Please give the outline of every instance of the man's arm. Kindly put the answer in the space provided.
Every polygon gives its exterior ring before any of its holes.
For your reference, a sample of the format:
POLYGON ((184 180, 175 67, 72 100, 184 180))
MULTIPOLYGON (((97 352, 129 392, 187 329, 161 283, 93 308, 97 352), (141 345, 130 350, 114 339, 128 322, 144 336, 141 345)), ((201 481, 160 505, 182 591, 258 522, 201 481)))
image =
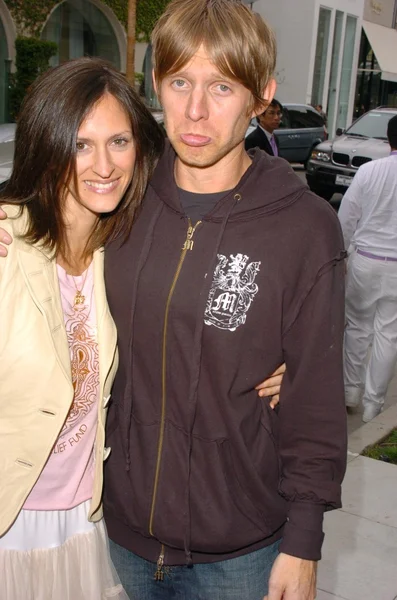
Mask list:
POLYGON ((365 190, 365 175, 363 170, 361 168, 355 176, 351 185, 343 197, 338 213, 338 217, 341 225, 344 239, 345 249, 348 250, 362 214, 362 200, 365 190))
POLYGON ((344 294, 344 265, 341 257, 323 266, 317 276, 314 284, 301 305, 298 315, 283 336, 283 343, 287 369, 282 386, 279 416, 280 422, 280 451, 282 463, 282 477, 279 491, 289 502, 288 522, 285 527, 284 536, 280 549, 284 553, 310 560, 320 560, 323 537, 322 524, 324 511, 341 507, 341 484, 345 473, 347 450, 347 425, 344 398, 343 370, 344 294))
POLYGON ((321 557, 323 512, 341 506, 341 486, 346 466, 347 445, 346 416, 344 401, 343 374, 344 286, 343 255, 323 266, 303 301, 296 317, 283 336, 283 345, 287 368, 281 391, 280 407, 278 415, 280 420, 280 439, 279 444, 282 467, 282 474, 279 490, 289 503, 288 518, 280 548, 280 554, 274 565, 270 579, 268 600, 313 600, 315 596, 316 563, 321 557))

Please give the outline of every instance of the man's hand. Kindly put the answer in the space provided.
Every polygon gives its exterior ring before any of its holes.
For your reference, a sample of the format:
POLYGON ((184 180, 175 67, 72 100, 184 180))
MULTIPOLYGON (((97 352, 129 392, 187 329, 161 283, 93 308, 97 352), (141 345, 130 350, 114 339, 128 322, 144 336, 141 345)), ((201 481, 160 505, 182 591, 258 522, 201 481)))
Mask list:
POLYGON ((279 368, 274 371, 270 377, 258 385, 257 385, 255 389, 258 390, 258 395, 261 397, 272 397, 272 400, 270 402, 270 406, 273 410, 279 402, 280 389, 284 374, 286 370, 286 366, 284 362, 279 368))
POLYGON ((316 596, 317 562, 297 558, 286 554, 280 553, 275 562, 272 569, 269 584, 269 593, 263 600, 314 600, 316 596))
MULTIPOLYGON (((12 243, 12 239, 11 237, 4 229, 0 228, 0 257, 5 257, 8 253, 7 248, 2 244, 4 244, 8 245, 12 243)), ((0 219, 4 219, 3 220, 7 218, 7 216, 3 209, 0 206, 0 219)))

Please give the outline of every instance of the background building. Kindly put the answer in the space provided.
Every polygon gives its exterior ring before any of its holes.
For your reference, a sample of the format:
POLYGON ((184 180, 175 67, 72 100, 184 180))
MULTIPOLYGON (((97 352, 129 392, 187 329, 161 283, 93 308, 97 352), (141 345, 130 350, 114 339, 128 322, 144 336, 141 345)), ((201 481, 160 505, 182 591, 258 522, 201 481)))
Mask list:
POLYGON ((397 106, 397 33, 396 29, 397 3, 393 0, 365 0, 363 27, 361 38, 360 52, 357 76, 356 99, 356 110, 357 114, 380 105, 397 106))
POLYGON ((276 77, 278 82, 278 98, 283 102, 296 102, 312 104, 321 104, 328 117, 328 128, 331 136, 339 127, 344 128, 351 123, 354 114, 356 78, 364 4, 364 0, 299 0, 299 3, 289 0, 258 0, 253 3, 253 8, 269 21, 275 31, 278 43, 278 56, 276 77))
MULTIPOLYGON (((328 116, 328 128, 331 136, 339 128, 344 128, 362 112, 379 105, 397 105, 397 0, 276 0, 242 0, 266 18, 275 31, 278 43, 277 79, 278 85, 277 97, 283 102, 321 104, 328 116)), ((84 55, 97 55, 108 59, 121 69, 125 71, 127 0, 42 0, 36 3, 29 0, 0 0, 0 124, 9 120, 8 93, 11 73, 15 67, 15 40, 18 35, 29 36, 58 43, 58 53, 50 60, 53 65, 68 59, 84 55)), ((150 58, 144 63, 151 23, 144 19, 136 48, 136 71, 150 73, 150 58)), ((139 0, 142 15, 149 4, 151 16, 167 4, 168 0, 139 0)))
MULTIPOLYGON (((51 64, 55 65, 66 60, 86 55, 104 57, 124 71, 126 66, 126 40, 127 0, 43 0, 36 2, 29 0, 0 0, 0 124, 5 122, 9 119, 8 102, 9 74, 15 67, 15 42, 17 35, 55 42, 58 47, 58 52, 51 60, 51 64)), ((141 31, 138 35, 138 42, 136 46, 136 71, 141 72, 146 48, 147 31, 141 31)), ((155 9, 164 6, 168 0, 144 0, 141 6, 150 1, 151 5, 151 15, 155 14, 155 9)), ((151 25, 148 18, 142 25, 151 25)))

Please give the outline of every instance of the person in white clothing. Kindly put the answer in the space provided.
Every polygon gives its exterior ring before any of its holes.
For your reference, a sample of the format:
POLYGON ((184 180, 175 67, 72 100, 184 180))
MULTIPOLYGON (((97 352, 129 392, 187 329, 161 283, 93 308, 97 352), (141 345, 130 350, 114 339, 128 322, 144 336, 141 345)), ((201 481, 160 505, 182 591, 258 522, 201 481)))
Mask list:
POLYGON ((361 398, 364 406, 363 421, 368 423, 382 411, 389 383, 393 375, 397 359, 397 115, 389 121, 387 134, 391 149, 390 156, 367 163, 360 168, 342 201, 339 213, 346 249, 350 252, 347 268, 345 349, 345 390, 346 404, 349 408, 358 406, 361 398), (372 342, 372 348, 367 362, 367 357, 372 342))

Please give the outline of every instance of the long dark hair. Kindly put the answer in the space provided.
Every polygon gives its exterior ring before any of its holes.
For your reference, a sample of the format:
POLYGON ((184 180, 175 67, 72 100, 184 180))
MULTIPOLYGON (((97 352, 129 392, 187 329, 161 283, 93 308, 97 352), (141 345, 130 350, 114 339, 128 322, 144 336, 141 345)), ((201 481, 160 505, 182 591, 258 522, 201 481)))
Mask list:
POLYGON ((123 107, 130 119, 136 148, 136 161, 134 175, 119 206, 113 213, 100 215, 99 222, 89 240, 84 254, 87 256, 110 240, 120 236, 128 237, 135 214, 142 200, 150 177, 164 146, 164 135, 149 111, 143 104, 124 76, 109 63, 100 59, 80 58, 65 63, 46 72, 33 83, 23 103, 17 123, 13 169, 10 179, 2 195, 6 202, 20 205, 28 211, 29 225, 24 238, 31 243, 42 243, 44 247, 62 255, 68 260, 68 250, 63 212, 64 187, 76 176, 76 139, 80 125, 97 102, 107 93, 115 97, 123 107))

